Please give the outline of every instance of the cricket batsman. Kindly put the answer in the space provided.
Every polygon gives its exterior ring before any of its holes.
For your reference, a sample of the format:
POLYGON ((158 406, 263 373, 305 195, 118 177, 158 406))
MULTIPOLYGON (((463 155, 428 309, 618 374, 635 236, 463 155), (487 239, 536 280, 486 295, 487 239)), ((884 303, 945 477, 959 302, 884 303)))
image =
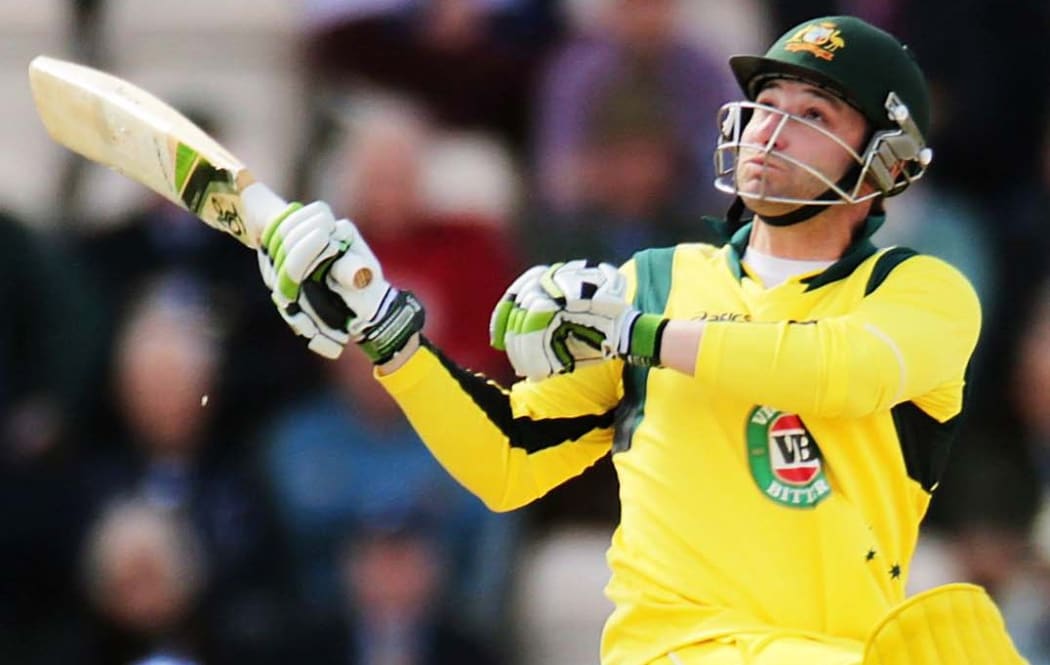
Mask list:
POLYGON ((938 259, 903 248, 879 249, 871 238, 885 220, 883 202, 921 178, 931 161, 929 92, 913 54, 893 36, 851 16, 809 20, 782 35, 763 56, 734 56, 729 62, 745 97, 721 108, 716 187, 735 196, 726 221, 732 236, 722 248, 698 243, 641 251, 620 268, 584 259, 533 268, 514 281, 492 315, 492 344, 505 350, 521 380, 507 390, 455 364, 421 334, 425 310, 412 294, 390 285, 357 229, 320 202, 290 209, 267 228, 259 266, 284 319, 322 355, 335 356, 352 340, 374 361, 378 381, 394 397, 436 458, 455 478, 497 512, 524 506, 611 453, 620 483, 621 520, 608 551, 608 595, 616 605, 602 636, 603 665, 790 665, 1021 664, 997 609, 981 587, 952 584, 905 599, 905 586, 920 524, 945 465, 965 402, 966 371, 980 331, 980 308, 973 288, 958 271, 938 259))

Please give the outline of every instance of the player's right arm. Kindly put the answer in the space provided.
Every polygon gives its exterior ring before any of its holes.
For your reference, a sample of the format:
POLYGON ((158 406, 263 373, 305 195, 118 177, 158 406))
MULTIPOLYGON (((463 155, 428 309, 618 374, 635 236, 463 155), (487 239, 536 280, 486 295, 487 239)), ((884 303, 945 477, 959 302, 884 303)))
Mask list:
POLYGON ((484 501, 491 510, 508 511, 523 506, 585 470, 610 450, 616 409, 621 397, 617 362, 594 365, 540 382, 520 381, 508 390, 455 364, 424 338, 420 346, 394 372, 376 376, 397 402, 433 455, 456 480, 484 501))
POLYGON ((267 226, 259 251, 260 271, 283 318, 296 333, 308 339, 311 350, 334 359, 348 341, 355 341, 377 367, 376 376, 398 403, 435 457, 457 480, 494 510, 510 510, 528 503, 587 468, 610 450, 615 409, 621 399, 618 363, 607 363, 545 382, 522 382, 507 390, 456 365, 422 337, 423 307, 413 296, 386 282, 380 264, 352 222, 335 219, 327 205, 317 202, 304 207, 294 204, 267 226))

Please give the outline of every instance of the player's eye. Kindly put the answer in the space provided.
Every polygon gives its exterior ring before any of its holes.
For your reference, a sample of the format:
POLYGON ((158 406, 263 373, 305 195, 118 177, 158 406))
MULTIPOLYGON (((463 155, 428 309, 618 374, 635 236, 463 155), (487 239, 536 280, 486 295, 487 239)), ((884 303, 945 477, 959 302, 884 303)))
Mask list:
POLYGON ((772 95, 761 95, 754 100, 757 104, 773 108, 777 108, 776 102, 772 95))
POLYGON ((827 123, 827 116, 822 109, 814 107, 809 107, 804 110, 801 117, 812 122, 821 123, 827 123))

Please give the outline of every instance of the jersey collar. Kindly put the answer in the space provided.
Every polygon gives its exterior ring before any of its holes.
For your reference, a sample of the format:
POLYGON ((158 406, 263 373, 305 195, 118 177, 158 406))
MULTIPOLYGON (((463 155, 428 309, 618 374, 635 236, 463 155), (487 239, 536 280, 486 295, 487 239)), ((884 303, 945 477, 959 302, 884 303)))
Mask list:
MULTIPOLYGON (((806 291, 810 291, 848 276, 865 260, 874 254, 877 250, 870 238, 885 222, 885 214, 872 214, 866 218, 853 242, 847 249, 840 259, 821 272, 799 280, 806 285, 806 291)), ((733 234, 728 243, 727 260, 730 271, 739 282, 742 278, 743 274, 741 259, 747 247, 753 222, 747 222, 733 234)))

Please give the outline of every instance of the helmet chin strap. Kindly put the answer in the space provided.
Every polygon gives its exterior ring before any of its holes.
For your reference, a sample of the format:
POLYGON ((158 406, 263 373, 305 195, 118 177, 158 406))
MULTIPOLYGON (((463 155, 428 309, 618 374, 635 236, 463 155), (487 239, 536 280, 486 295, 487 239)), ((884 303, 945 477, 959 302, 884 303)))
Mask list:
MULTIPOLYGON (((795 209, 781 215, 772 216, 762 215, 761 219, 772 226, 783 227, 790 226, 807 220, 829 208, 830 204, 813 204, 803 204, 795 209)), ((750 210, 742 196, 736 195, 726 215, 729 235, 731 236, 748 221, 743 219, 744 210, 750 210)), ((837 196, 830 187, 817 200, 830 200, 828 196, 837 196)))
MULTIPOLYGON (((761 219, 772 226, 783 227, 790 226, 805 221, 826 210, 831 204, 805 204, 783 215, 771 216, 762 215, 761 219)), ((726 215, 727 230, 730 237, 748 221, 743 219, 744 210, 748 210, 745 200, 738 195, 734 199, 726 215)), ((834 190, 829 189, 820 198, 822 199, 834 190)))
MULTIPOLYGON (((762 221, 773 226, 782 227, 790 226, 807 220, 815 216, 830 207, 830 204, 805 204, 785 214, 773 216, 765 215, 761 216, 762 221)), ((822 198, 833 190, 828 189, 820 198, 822 198)))

